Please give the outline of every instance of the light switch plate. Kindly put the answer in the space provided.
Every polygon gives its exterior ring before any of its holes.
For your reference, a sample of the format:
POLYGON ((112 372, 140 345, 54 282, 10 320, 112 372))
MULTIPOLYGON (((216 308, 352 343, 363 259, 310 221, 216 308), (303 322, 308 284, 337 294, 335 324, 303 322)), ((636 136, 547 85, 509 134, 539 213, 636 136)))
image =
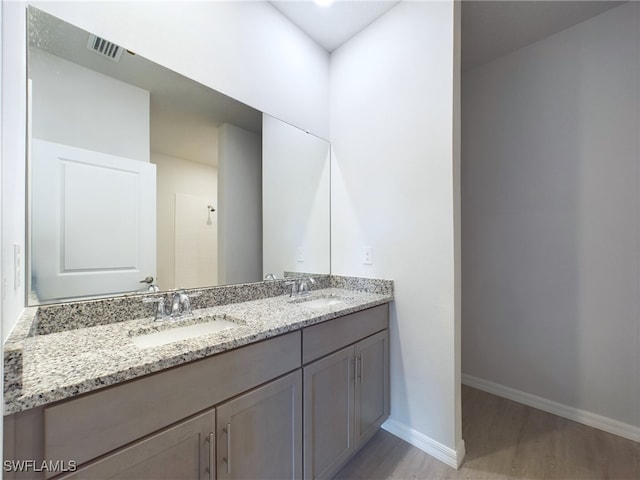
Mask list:
POLYGON ((20 288, 21 284, 21 248, 19 244, 14 244, 14 289, 16 290, 20 288))

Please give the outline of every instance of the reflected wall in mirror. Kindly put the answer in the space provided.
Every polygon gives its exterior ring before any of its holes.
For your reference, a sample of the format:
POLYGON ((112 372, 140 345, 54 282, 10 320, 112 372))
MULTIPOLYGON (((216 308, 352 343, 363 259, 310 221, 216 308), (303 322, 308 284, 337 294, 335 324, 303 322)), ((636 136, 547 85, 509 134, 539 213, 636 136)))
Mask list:
POLYGON ((330 262, 330 217, 330 205, 328 194, 330 187, 330 149, 325 141, 264 114, 263 127, 263 157, 264 161, 263 184, 263 212, 265 221, 263 238, 264 258, 264 271, 277 273, 282 270, 292 272, 328 272, 327 266, 330 262))
POLYGON ((329 274, 329 143, 269 116, 35 8, 28 7, 29 147, 29 305, 145 291, 150 287, 140 281, 149 276, 163 290, 261 281, 267 272, 282 277, 285 271, 329 274))

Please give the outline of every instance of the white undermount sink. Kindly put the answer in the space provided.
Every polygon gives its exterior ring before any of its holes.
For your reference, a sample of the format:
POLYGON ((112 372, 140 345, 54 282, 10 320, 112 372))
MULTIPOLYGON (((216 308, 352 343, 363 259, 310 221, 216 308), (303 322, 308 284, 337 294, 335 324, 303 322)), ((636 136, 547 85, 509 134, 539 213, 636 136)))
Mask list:
POLYGON ((315 308, 320 308, 337 305, 346 303, 343 300, 335 297, 321 297, 319 298, 311 299, 301 303, 305 306, 315 308))
POLYGON ((183 326, 173 326, 158 331, 146 332, 131 336, 132 343, 141 348, 147 348, 160 346, 179 341, 219 332, 240 326, 239 324, 221 317, 213 317, 211 320, 183 326))
POLYGON ((290 302, 298 304, 301 306, 313 308, 322 308, 339 305, 344 305, 348 299, 331 294, 330 295, 314 296, 314 295, 306 297, 300 298, 296 298, 290 302))

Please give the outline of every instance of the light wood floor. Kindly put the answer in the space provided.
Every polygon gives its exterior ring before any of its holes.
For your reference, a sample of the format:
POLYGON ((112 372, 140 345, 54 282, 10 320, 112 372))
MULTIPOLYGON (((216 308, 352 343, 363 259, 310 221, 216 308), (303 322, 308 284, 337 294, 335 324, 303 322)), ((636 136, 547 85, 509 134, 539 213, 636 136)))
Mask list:
POLYGON ((463 386, 462 395, 463 419, 463 437, 465 441, 466 456, 461 468, 457 471, 392 435, 382 430, 338 473, 335 479, 468 479, 472 480, 493 479, 640 479, 640 444, 551 414, 468 387, 463 386))

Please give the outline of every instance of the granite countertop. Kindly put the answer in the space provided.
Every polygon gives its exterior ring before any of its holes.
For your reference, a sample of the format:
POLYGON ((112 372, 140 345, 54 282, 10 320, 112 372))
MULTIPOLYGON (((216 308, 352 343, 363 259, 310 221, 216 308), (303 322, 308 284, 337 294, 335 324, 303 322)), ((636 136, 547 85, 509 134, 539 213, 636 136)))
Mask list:
POLYGON ((148 317, 37 335, 32 335, 35 312, 27 311, 12 333, 14 340, 5 345, 5 395, 4 415, 8 415, 91 391, 209 356, 351 313, 393 301, 393 287, 388 291, 373 293, 342 288, 326 288, 312 292, 313 297, 337 296, 343 299, 339 304, 313 307, 304 302, 295 302, 285 295, 197 309, 192 316, 182 320, 155 322, 152 317, 148 317), (239 323, 234 328, 154 347, 141 348, 133 343, 132 336, 185 324, 197 323, 212 315, 226 316, 228 320, 239 323), (19 368, 7 360, 20 353, 19 368))

